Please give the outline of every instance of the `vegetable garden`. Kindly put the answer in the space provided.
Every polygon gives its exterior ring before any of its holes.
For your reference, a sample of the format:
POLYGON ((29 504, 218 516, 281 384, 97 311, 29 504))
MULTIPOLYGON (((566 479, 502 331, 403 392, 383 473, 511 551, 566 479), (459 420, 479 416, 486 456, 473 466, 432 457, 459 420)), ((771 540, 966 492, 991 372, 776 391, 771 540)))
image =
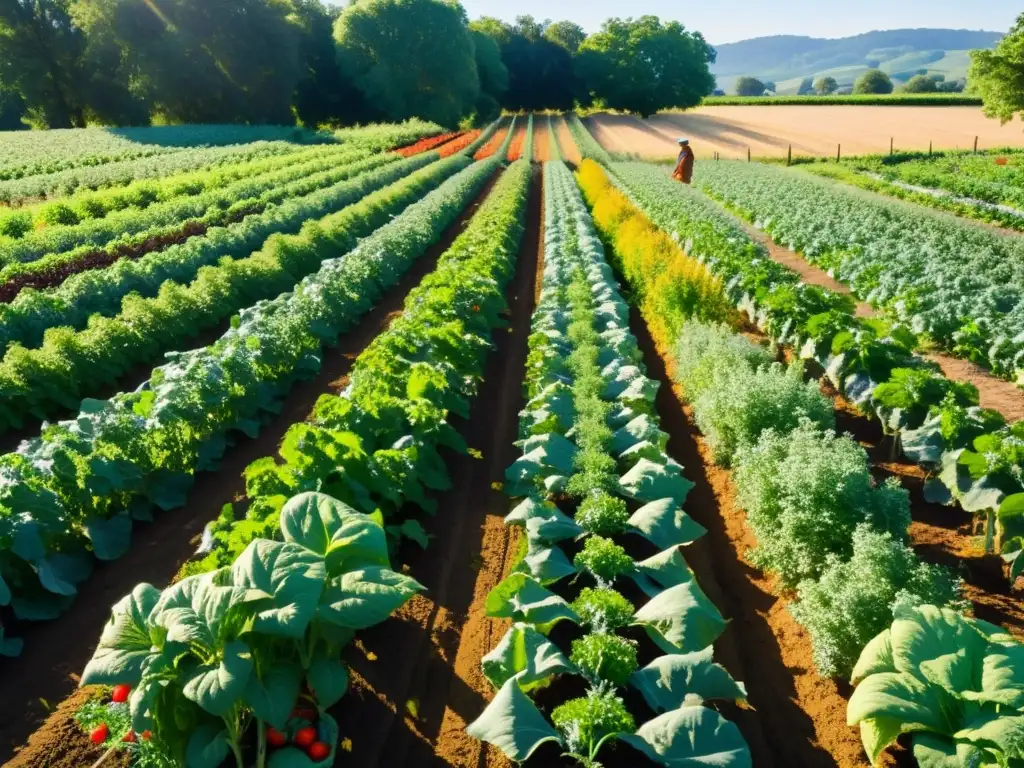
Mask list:
POLYGON ((1012 397, 992 407, 990 388, 1024 378, 1020 238, 918 202, 897 180, 1003 205, 1015 201, 1016 166, 965 160, 957 181, 940 158, 810 169, 722 161, 699 164, 694 188, 674 183, 662 165, 617 161, 574 115, 520 115, 457 134, 420 121, 322 133, 214 126, 0 136, 0 607, 0 668, 8 694, 0 708, 0 757, 14 767, 249 768, 422 765, 481 766, 943 766, 1024 765, 1024 613, 1016 592, 1024 566, 1024 431, 1012 397))

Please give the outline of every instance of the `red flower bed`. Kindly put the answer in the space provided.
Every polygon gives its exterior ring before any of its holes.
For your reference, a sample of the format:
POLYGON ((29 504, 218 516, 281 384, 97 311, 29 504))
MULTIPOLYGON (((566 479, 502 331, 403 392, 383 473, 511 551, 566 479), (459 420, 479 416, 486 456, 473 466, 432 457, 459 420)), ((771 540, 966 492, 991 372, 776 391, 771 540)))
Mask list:
POLYGON ((396 150, 397 153, 403 157, 410 157, 425 152, 430 151, 462 135, 460 132, 454 132, 431 137, 425 138, 411 145, 396 150))
POLYGON ((438 150, 441 157, 445 158, 449 157, 466 148, 482 134, 482 130, 474 130, 465 133, 440 147, 438 150))
POLYGON ((509 162, 513 162, 521 158, 526 138, 526 125, 520 125, 517 129, 509 148, 507 158, 509 162))
POLYGON ((474 159, 479 160, 489 157, 499 150, 503 143, 508 130, 501 129, 495 132, 494 136, 475 154, 474 159))

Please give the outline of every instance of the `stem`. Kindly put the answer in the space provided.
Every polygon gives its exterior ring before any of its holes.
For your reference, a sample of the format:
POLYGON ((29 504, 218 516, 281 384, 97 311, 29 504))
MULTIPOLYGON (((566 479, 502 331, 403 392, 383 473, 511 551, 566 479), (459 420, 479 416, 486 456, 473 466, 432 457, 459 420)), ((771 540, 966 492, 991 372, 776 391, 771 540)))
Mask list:
POLYGON ((93 764, 91 768, 98 768, 110 757, 117 751, 117 745, 115 745, 110 747, 97 761, 93 764))
POLYGON ((995 509, 990 509, 986 511, 985 539, 985 550, 986 554, 991 554, 994 550, 995 526, 995 509))
POLYGON ((256 768, 264 768, 266 759, 266 741, 265 724, 263 720, 257 718, 258 747, 256 768))

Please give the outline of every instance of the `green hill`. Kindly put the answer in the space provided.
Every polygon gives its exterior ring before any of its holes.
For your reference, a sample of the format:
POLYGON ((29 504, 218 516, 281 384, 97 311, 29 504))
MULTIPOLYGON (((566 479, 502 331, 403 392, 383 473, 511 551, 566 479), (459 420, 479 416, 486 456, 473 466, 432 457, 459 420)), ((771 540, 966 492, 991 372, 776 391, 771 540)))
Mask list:
POLYGON ((806 77, 833 76, 842 86, 851 86, 856 78, 869 68, 878 67, 898 81, 905 81, 921 70, 945 75, 948 80, 966 77, 970 49, 993 47, 1003 34, 995 32, 940 29, 904 29, 871 32, 847 38, 829 39, 785 35, 759 38, 717 46, 718 58, 712 69, 718 80, 718 87, 732 94, 736 78, 745 75, 752 75, 762 80, 775 82, 779 94, 795 94, 806 77))

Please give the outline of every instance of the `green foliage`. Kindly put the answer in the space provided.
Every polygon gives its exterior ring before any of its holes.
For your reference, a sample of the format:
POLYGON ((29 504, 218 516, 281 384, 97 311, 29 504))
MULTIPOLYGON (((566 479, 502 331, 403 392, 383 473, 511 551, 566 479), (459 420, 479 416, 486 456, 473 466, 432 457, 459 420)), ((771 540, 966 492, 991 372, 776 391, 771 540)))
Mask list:
POLYGON ((599 585, 612 583, 617 577, 630 573, 634 569, 633 561, 623 547, 606 538, 598 536, 592 536, 585 541, 583 549, 575 556, 573 563, 577 568, 590 574, 598 581, 599 585))
POLYGON ((610 691, 590 690, 585 698, 575 699, 559 706, 552 713, 552 722, 562 733, 569 752, 582 759, 583 765, 592 765, 603 742, 616 733, 632 733, 636 730, 635 721, 620 698, 610 691))
POLYGON ((595 588, 585 587, 571 605, 572 609, 578 614, 584 624, 596 632, 613 632, 631 624, 635 610, 633 605, 617 591, 607 588, 595 588))
POLYGON ((822 433, 816 425, 806 420, 789 433, 770 430, 764 433, 756 445, 738 452, 734 474, 738 502, 747 512, 747 521, 759 541, 751 556, 758 566, 778 574, 786 587, 794 587, 803 579, 820 577, 830 553, 847 559, 852 552, 852 535, 858 525, 867 521, 875 530, 890 532, 899 543, 905 540, 910 521, 908 494, 894 478, 880 487, 872 480, 865 451, 848 436, 838 437, 832 432, 822 433))
POLYGON ((493 38, 476 30, 470 30, 474 46, 476 66, 480 82, 480 95, 475 112, 476 121, 481 124, 497 118, 500 114, 500 101, 509 89, 509 71, 502 60, 500 49, 493 38))
POLYGON ((593 685, 598 685, 602 682, 607 682, 617 687, 625 687, 631 675, 638 669, 637 650, 634 642, 613 634, 603 633, 593 633, 573 641, 571 647, 570 660, 593 685))
POLYGON ((131 754, 131 764, 133 768, 175 768, 177 764, 167 750, 165 745, 155 740, 136 737, 133 742, 124 742, 124 737, 133 731, 130 704, 104 703, 98 699, 91 699, 74 713, 74 719, 86 734, 90 733, 99 726, 105 724, 108 728, 108 738, 99 746, 105 751, 116 746, 120 752, 131 754))
POLYGON ((339 62, 344 74, 352 79, 365 98, 386 120, 400 120, 416 116, 454 128, 463 117, 473 112, 481 91, 473 39, 459 9, 443 0, 365 0, 346 8, 336 23, 334 33, 339 49, 339 62))
POLYGON ((576 23, 569 21, 558 21, 547 25, 544 31, 544 38, 566 49, 570 54, 575 55, 587 37, 586 32, 576 23))
POLYGON ((814 92, 821 96, 829 95, 838 90, 838 82, 832 77, 822 77, 817 80, 814 85, 814 92))
POLYGON ((737 79, 735 86, 736 95, 743 97, 763 96, 766 89, 766 84, 754 77, 748 76, 744 76, 737 79))
POLYGON ((935 78, 925 75, 918 74, 911 78, 903 88, 903 92, 910 93, 931 93, 938 92, 938 82, 935 78))
POLYGON ((854 95, 861 94, 888 94, 892 93, 894 88, 893 83, 889 76, 880 70, 876 69, 871 69, 860 76, 855 83, 853 91, 854 95))
POLYGON ((578 57, 578 72, 589 94, 609 108, 638 113, 645 117, 668 107, 689 108, 697 105, 714 89, 714 79, 708 68, 715 59, 715 52, 699 32, 687 32, 680 22, 662 22, 655 16, 646 15, 636 19, 610 19, 603 24, 601 31, 589 37, 580 47, 578 57))
POLYGON ((873 530, 869 524, 859 524, 852 535, 852 555, 848 558, 834 554, 829 555, 818 579, 802 581, 799 586, 798 599, 790 608, 795 619, 807 629, 811 637, 815 663, 820 674, 831 677, 847 677, 868 641, 888 626, 898 608, 921 604, 960 607, 960 584, 945 567, 919 562, 913 551, 890 533, 873 530))
POLYGON ((580 505, 575 516, 576 522, 586 531, 590 533, 607 536, 623 532, 630 516, 625 501, 615 497, 603 491, 597 491, 586 496, 580 505))
POLYGON ((971 90, 981 96, 986 116, 997 118, 1004 124, 1010 121, 1015 114, 1024 112, 1024 14, 1020 14, 1008 33, 996 46, 994 50, 976 50, 971 52, 972 61, 968 76, 971 90))

